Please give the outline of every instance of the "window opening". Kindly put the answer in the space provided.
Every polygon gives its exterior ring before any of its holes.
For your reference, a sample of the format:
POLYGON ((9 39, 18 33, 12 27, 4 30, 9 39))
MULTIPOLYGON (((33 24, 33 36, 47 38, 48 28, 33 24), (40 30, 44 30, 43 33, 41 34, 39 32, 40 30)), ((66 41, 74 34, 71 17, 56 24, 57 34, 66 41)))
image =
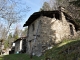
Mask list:
POLYGON ((70 25, 70 31, 71 35, 74 35, 73 27, 74 26, 70 25))

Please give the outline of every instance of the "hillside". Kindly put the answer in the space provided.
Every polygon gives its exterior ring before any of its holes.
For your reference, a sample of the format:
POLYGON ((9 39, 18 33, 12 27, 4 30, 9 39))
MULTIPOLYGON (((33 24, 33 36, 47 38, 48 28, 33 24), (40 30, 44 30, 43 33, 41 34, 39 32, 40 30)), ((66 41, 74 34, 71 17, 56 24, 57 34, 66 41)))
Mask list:
POLYGON ((40 57, 33 56, 33 57, 34 58, 30 59, 30 56, 26 54, 19 54, 7 55, 0 58, 0 60, 47 60, 47 59, 54 60, 80 60, 80 39, 76 40, 66 40, 61 43, 56 45, 51 49, 46 51, 44 55, 40 57))
POLYGON ((52 60, 80 60, 80 40, 73 40, 67 41, 67 40, 57 45, 50 50, 49 50, 45 53, 45 57, 48 58, 50 58, 52 60))

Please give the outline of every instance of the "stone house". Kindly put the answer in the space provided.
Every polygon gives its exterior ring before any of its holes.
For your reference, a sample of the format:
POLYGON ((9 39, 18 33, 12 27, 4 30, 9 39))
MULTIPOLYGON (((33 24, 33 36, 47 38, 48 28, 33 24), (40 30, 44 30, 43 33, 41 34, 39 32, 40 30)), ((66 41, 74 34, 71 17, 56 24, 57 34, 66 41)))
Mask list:
POLYGON ((48 11, 42 11, 33 13, 26 22, 23 27, 28 26, 27 41, 26 39, 27 43, 27 49, 26 47, 27 53, 28 53, 32 55, 37 55, 38 56, 42 55, 42 54, 46 49, 50 49, 51 47, 52 46, 57 43, 61 42, 62 39, 67 38, 71 38, 76 36, 77 35, 76 30, 77 32, 78 28, 76 24, 73 20, 73 19, 69 14, 65 12, 65 9, 61 7, 61 8, 58 9, 60 10, 48 11))
POLYGON ((26 51, 26 37, 22 37, 13 42, 15 43, 14 53, 25 53, 26 51))

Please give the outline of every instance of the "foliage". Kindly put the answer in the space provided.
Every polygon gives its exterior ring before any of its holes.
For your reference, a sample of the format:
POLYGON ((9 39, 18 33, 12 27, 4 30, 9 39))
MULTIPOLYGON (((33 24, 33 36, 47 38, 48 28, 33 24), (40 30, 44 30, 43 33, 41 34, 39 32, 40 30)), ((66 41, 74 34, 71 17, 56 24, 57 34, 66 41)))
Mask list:
POLYGON ((80 11, 77 10, 80 9, 72 4, 69 3, 76 0, 56 0, 56 5, 57 7, 60 6, 64 7, 67 11, 68 9, 68 13, 69 12, 71 16, 79 27, 80 27, 80 23, 76 22, 79 21, 80 21, 80 11))
POLYGON ((9 47, 9 41, 8 40, 4 40, 4 47, 5 49, 9 47))
POLYGON ((51 8, 48 2, 44 2, 43 6, 42 7, 41 9, 40 7, 40 11, 50 11, 51 9, 51 8))
POLYGON ((4 25, 0 23, 0 39, 6 39, 7 29, 7 28, 3 26, 4 25))
POLYGON ((45 2, 44 1, 43 5, 40 9, 40 11, 52 11, 57 9, 56 5, 55 0, 50 0, 45 2))
POLYGON ((14 40, 15 40, 19 38, 19 30, 17 26, 13 35, 14 40))
POLYGON ((28 28, 27 27, 23 29, 25 30, 22 30, 21 35, 23 37, 27 36, 28 28))
POLYGON ((50 0, 46 2, 45 1, 41 9, 39 10, 42 11, 50 11, 57 10, 59 6, 61 6, 65 8, 69 13, 69 14, 74 20, 79 27, 80 27, 80 23, 77 21, 80 21, 80 9, 72 4, 69 3, 71 2, 75 2, 76 4, 80 4, 80 1, 78 0, 74 1, 76 0, 58 0, 52 1, 54 0, 50 0), (78 10, 79 10, 79 11, 78 12, 78 10))
MULTIPOLYGON (((6 42, 8 43, 8 48, 10 48, 12 44, 13 40, 14 42, 13 34, 11 33, 9 33, 8 37, 6 42)), ((6 43, 5 42, 5 44, 6 44, 6 43)))
POLYGON ((80 0, 76 0, 76 1, 69 2, 72 4, 78 7, 80 7, 80 0))

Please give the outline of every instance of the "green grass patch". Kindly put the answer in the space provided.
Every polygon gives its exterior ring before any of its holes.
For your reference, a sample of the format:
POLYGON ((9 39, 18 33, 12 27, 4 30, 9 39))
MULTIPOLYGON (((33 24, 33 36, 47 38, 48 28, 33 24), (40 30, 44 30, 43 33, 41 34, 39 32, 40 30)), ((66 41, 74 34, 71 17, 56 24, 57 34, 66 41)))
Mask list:
POLYGON ((1 57, 0 55, 0 60, 4 60, 2 55, 1 57))
POLYGON ((4 59, 5 60, 41 60, 42 58, 43 57, 32 56, 34 57, 30 58, 30 55, 24 54, 13 54, 11 55, 7 55, 3 57, 4 59))
POLYGON ((80 58, 80 40, 68 40, 64 41, 61 43, 55 46, 51 49, 47 51, 46 50, 45 57, 46 58, 50 58, 52 60, 79 60, 80 58))

